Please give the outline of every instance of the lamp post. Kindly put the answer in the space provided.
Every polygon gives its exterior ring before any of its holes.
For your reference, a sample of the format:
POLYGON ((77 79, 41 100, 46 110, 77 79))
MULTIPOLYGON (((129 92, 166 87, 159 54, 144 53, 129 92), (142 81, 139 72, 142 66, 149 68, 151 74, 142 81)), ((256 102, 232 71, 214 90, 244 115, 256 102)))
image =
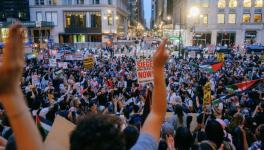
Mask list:
MULTIPOLYGON (((196 17, 200 15, 200 9, 197 7, 191 7, 189 14, 188 18, 189 17, 193 19, 195 19, 196 19, 196 17)), ((194 20, 193 27, 193 40, 194 42, 195 34, 195 20, 194 20)))

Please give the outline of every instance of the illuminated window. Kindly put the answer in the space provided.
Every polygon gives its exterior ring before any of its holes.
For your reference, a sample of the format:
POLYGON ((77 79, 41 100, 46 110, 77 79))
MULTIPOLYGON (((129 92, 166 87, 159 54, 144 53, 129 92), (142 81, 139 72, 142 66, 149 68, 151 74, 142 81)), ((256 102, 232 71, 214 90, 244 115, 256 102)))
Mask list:
POLYGON ((243 23, 250 23, 250 14, 243 14, 243 23))
POLYGON ((202 15, 200 17, 200 23, 203 24, 208 24, 208 15, 206 14, 202 15))
POLYGON ((43 21, 42 16, 42 12, 36 12, 36 21, 43 21))
POLYGON ((233 24, 237 23, 236 22, 236 14, 229 14, 228 19, 228 23, 233 24))
POLYGON ((223 14, 217 14, 217 23, 222 24, 226 23, 225 22, 225 15, 223 14))
POLYGON ((263 0, 256 0, 255 3, 255 7, 263 7, 263 0))
POLYGON ((244 0, 243 5, 245 7, 251 7, 252 2, 250 1, 252 0, 244 0))
POLYGON ((261 23, 262 21, 262 14, 254 14, 254 23, 261 23))
POLYGON ((200 2, 201 6, 201 7, 206 8, 210 7, 209 6, 209 1, 207 0, 201 0, 201 4, 200 2))
POLYGON ((219 0, 218 3, 218 8, 225 8, 226 6, 226 0, 219 0))
POLYGON ((69 28, 71 25, 71 16, 70 15, 66 15, 66 28, 69 28))
POLYGON ((232 8, 236 8, 237 6, 237 0, 230 0, 229 3, 229 7, 232 8))

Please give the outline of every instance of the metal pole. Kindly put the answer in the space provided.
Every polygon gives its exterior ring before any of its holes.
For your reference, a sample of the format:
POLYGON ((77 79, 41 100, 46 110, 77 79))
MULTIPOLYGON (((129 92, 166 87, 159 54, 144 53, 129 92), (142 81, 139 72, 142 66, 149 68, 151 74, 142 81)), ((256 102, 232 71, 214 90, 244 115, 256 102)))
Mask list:
POLYGON ((180 8, 180 29, 179 33, 180 31, 179 36, 179 48, 178 46, 179 50, 179 57, 181 54, 181 42, 182 38, 181 29, 182 21, 181 23, 182 18, 181 7, 180 8))

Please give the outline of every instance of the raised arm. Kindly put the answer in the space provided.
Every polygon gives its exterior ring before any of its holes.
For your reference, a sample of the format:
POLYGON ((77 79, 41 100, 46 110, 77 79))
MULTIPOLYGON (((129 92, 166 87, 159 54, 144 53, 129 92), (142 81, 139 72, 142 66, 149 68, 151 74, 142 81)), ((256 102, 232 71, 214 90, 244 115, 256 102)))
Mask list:
POLYGON ((43 145, 41 139, 41 137, 28 109, 25 102, 24 97, 19 84, 23 70, 24 64, 24 35, 23 31, 22 26, 18 24, 14 24, 9 28, 9 32, 7 41, 4 48, 4 53, 3 62, 0 68, 0 99, 6 111, 14 133, 17 147, 20 150, 39 150, 43 149, 43 145))
POLYGON ((168 58, 168 54, 165 48, 166 42, 167 44, 167 39, 164 39, 163 41, 157 49, 154 55, 153 62, 153 67, 154 85, 152 101, 152 105, 151 110, 143 126, 142 131, 143 132, 148 134, 152 136, 158 141, 160 137, 160 131, 162 123, 165 117, 166 111, 166 88, 164 76, 164 66, 168 58))

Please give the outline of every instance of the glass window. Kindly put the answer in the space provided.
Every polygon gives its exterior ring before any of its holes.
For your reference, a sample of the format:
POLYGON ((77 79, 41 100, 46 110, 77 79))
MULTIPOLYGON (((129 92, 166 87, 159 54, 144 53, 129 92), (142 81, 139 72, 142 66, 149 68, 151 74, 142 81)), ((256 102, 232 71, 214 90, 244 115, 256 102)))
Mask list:
POLYGON ((40 0, 40 5, 44 5, 44 0, 40 0))
POLYGON ((91 12, 91 27, 93 28, 97 28, 101 27, 101 16, 100 12, 91 12))
POLYGON ((48 4, 51 5, 57 5, 58 1, 59 0, 48 0, 48 4))
POLYGON ((113 16, 111 12, 110 15, 109 13, 107 18, 108 20, 108 25, 113 25, 113 16))
POLYGON ((210 7, 209 6, 209 1, 207 0, 201 0, 201 4, 200 2, 201 6, 201 7, 206 8, 210 7))
POLYGON ((36 21, 43 21, 42 16, 42 12, 36 12, 36 21))
POLYGON ((261 23, 262 21, 262 14, 254 14, 254 23, 261 23))
POLYGON ((226 23, 225 22, 225 14, 217 14, 217 23, 222 24, 226 23))
POLYGON ((229 3, 229 7, 232 8, 236 8, 237 6, 237 0, 230 0, 229 3))
POLYGON ((100 4, 100 0, 93 0, 93 4, 100 4))
POLYGON ((243 14, 243 23, 250 23, 250 14, 243 14))
POLYGON ((51 22, 55 23, 53 24, 56 25, 58 24, 57 19, 57 13, 55 12, 46 12, 46 21, 51 22))
POLYGON ((208 24, 208 15, 206 14, 202 15, 200 17, 200 23, 203 24, 208 24))
POLYGON ((76 0, 76 4, 84 4, 84 0, 76 0))
POLYGON ((228 19, 228 23, 233 24, 237 23, 236 22, 236 14, 229 14, 228 19))
POLYGON ((66 23, 65 21, 66 28, 69 28, 71 25, 71 16, 70 15, 66 15, 65 19, 66 23))
POLYGON ((108 0, 108 4, 111 5, 112 5, 112 0, 108 0))
POLYGON ((35 0, 35 5, 39 5, 39 0, 35 0))
POLYGON ((226 0, 219 0, 218 3, 218 8, 225 8, 226 6, 226 0))
POLYGON ((252 0, 244 0, 243 5, 243 7, 251 7, 252 2, 250 1, 252 0))
POLYGON ((255 7, 263 7, 263 0, 256 0, 255 3, 255 7))

